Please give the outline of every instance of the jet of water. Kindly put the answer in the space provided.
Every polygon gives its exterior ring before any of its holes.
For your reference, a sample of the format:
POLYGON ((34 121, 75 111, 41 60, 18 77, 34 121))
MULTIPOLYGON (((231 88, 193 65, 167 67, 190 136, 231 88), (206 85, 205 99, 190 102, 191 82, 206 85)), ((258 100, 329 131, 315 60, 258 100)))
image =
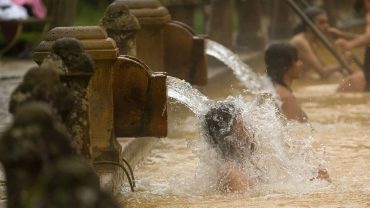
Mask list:
POLYGON ((172 98, 188 107, 193 113, 197 115, 200 114, 208 109, 208 106, 211 101, 205 96, 196 89, 195 89, 187 82, 183 80, 174 77, 168 76, 167 77, 167 78, 168 97, 172 98))
POLYGON ((235 75, 244 85, 251 93, 257 95, 262 94, 266 94, 266 93, 271 95, 276 104, 281 105, 280 99, 270 79, 267 75, 259 76, 254 72, 252 68, 242 61, 237 54, 234 53, 230 50, 224 46, 214 41, 208 39, 207 44, 206 53, 211 56, 222 62, 232 70, 235 75))
POLYGON ((259 78, 257 74, 253 72, 253 70, 239 58, 237 54, 234 53, 222 45, 216 42, 211 40, 207 40, 207 44, 206 53, 209 55, 214 57, 222 62, 227 66, 232 69, 237 78, 241 80, 246 86, 248 89, 255 93, 260 91, 264 89, 259 78))
MULTIPOLYGON (((286 125, 284 118, 280 116, 279 111, 276 105, 277 97, 273 85, 266 76, 259 77, 253 70, 228 49, 213 41, 208 41, 207 53, 221 60, 228 66, 233 69, 234 73, 256 97, 251 101, 247 101, 242 96, 236 97, 230 97, 226 99, 234 104, 239 111, 239 118, 244 122, 243 126, 250 128, 253 133, 253 139, 256 147, 254 152, 244 159, 242 164, 246 169, 249 176, 261 178, 261 185, 271 185, 271 187, 266 189, 282 187, 276 184, 286 184, 281 188, 287 187, 291 189, 297 185, 307 181, 310 185, 309 179, 313 178, 317 172, 318 165, 322 160, 316 158, 315 153, 311 145, 312 137, 304 138, 295 138, 291 136, 289 126, 286 125)), ((188 82, 172 77, 168 77, 167 81, 168 91, 168 96, 187 106, 199 119, 201 123, 205 114, 217 101, 210 100, 200 92, 192 87, 188 82)), ((205 136, 201 133, 201 138, 192 148, 193 152, 197 155, 200 160, 200 165, 196 174, 199 184, 210 182, 203 187, 212 187, 217 181, 217 172, 226 164, 221 162, 212 152, 206 143, 205 136)), ((240 145, 240 151, 244 151, 244 146, 240 145)), ((200 132, 204 132, 201 127, 200 132)))

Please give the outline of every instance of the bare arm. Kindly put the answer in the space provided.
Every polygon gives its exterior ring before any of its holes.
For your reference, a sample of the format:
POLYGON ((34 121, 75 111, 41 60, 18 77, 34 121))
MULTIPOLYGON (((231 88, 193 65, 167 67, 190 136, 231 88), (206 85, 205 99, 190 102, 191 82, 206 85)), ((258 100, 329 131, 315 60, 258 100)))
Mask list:
POLYGON ((341 38, 336 41, 335 43, 343 49, 348 50, 348 49, 366 45, 370 42, 370 14, 369 12, 366 16, 366 25, 365 32, 362 34, 351 40, 346 40, 341 38))
POLYGON ((359 37, 359 35, 354 33, 343 31, 338 29, 334 27, 332 27, 328 29, 328 33, 332 35, 333 36, 335 36, 331 38, 339 38, 350 39, 354 39, 358 37, 359 37))
POLYGON ((322 78, 326 78, 330 76, 333 73, 340 70, 341 66, 338 64, 336 64, 324 65, 314 52, 312 48, 306 40, 298 39, 294 40, 290 42, 298 49, 299 53, 300 56, 304 63, 310 67, 312 67, 322 78))

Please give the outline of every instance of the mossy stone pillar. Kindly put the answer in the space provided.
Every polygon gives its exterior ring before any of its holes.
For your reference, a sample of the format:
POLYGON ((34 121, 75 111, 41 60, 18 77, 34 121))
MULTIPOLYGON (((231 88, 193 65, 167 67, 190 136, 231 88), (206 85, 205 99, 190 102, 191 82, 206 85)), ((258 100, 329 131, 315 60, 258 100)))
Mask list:
POLYGON ((137 56, 136 43, 136 35, 140 27, 139 23, 136 17, 132 15, 127 7, 124 2, 119 1, 115 1, 107 7, 103 17, 100 22, 101 26, 105 29, 109 37, 115 40, 116 44, 119 49, 120 55, 128 55, 136 57, 137 56))
MULTIPOLYGON (((92 154, 90 134, 90 123, 88 95, 88 85, 94 73, 94 64, 90 56, 86 54, 80 41, 74 38, 60 38, 53 43, 52 50, 52 54, 44 59, 41 65, 41 68, 51 69, 55 68, 60 75, 60 80, 64 83, 64 87, 69 94, 70 100, 68 107, 69 111, 67 115, 63 115, 63 121, 72 137, 72 145, 80 155, 82 155, 88 164, 92 165, 92 154)), ((60 108, 65 108, 68 106, 62 106, 62 103, 60 108)))
MULTIPOLYGON (((197 36, 191 28, 182 22, 175 21, 171 21, 171 17, 166 8, 164 8, 158 0, 117 0, 114 2, 119 2, 124 4, 130 9, 130 13, 134 15, 139 21, 141 28, 137 34, 137 57, 147 65, 154 71, 165 71, 171 76, 177 77, 196 85, 205 85, 207 82, 207 57, 205 52, 206 42, 203 37, 197 36)), ((126 36, 123 32, 120 36, 126 36)), ((185 1, 189 3, 191 1, 185 1)))
POLYGON ((153 70, 156 71, 164 71, 164 28, 165 24, 171 21, 171 17, 168 11, 165 7, 161 6, 160 2, 156 0, 117 0, 114 2, 122 2, 129 8, 131 13, 138 19, 141 28, 138 32, 136 37, 137 57, 141 60, 153 70))
POLYGON ((40 43, 34 55, 34 60, 39 63, 51 52, 51 47, 57 39, 67 37, 75 38, 81 41, 84 48, 85 52, 89 54, 95 63, 95 72, 91 77, 90 81, 87 87, 87 100, 89 107, 88 111, 89 115, 90 136, 92 149, 92 156, 94 161, 104 160, 115 161, 119 161, 120 147, 115 138, 113 127, 113 100, 112 77, 112 68, 115 61, 119 54, 114 40, 110 39, 102 28, 97 26, 90 26, 86 27, 58 27, 51 30, 46 35, 45 40, 40 43))

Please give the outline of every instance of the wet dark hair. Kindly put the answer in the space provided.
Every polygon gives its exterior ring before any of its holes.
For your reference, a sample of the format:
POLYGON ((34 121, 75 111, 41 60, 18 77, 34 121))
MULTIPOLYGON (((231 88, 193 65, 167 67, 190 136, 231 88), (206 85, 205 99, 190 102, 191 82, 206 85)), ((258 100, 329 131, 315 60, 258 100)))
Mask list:
MULTIPOLYGON (((304 14, 313 22, 315 17, 317 16, 325 13, 325 11, 318 7, 314 6, 309 6, 304 10, 304 14)), ((302 19, 301 18, 301 22, 294 27, 293 30, 292 35, 295 35, 301 32, 305 31, 308 26, 308 24, 302 19)))
POLYGON ((232 135, 233 129, 236 122, 236 116, 238 111, 234 103, 225 101, 223 102, 218 102, 213 106, 210 109, 205 115, 204 117, 202 126, 204 130, 204 135, 207 141, 220 155, 223 159, 241 162, 244 162, 246 152, 253 150, 251 149, 252 147, 244 143, 240 138, 236 138, 235 135, 232 135))
POLYGON ((265 58, 266 70, 268 75, 271 79, 273 83, 279 84, 288 87, 286 83, 284 83, 283 78, 288 69, 294 62, 298 60, 298 52, 296 48, 292 45, 288 43, 272 43, 267 49, 265 53, 265 58))

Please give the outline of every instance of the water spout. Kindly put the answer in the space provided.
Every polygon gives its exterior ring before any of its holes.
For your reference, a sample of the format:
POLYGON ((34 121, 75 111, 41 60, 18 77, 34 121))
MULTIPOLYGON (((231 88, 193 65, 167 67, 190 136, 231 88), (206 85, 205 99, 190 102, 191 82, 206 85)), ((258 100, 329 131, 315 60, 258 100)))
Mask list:
POLYGON ((196 114, 200 114, 204 112, 208 109, 208 105, 210 101, 209 99, 197 90, 192 87, 189 83, 183 80, 174 77, 168 76, 167 77, 168 97, 172 98, 188 107, 190 110, 196 114))
POLYGON ((234 53, 230 50, 224 46, 214 41, 208 39, 207 41, 206 54, 214 57, 222 62, 232 70, 235 75, 251 93, 256 95, 263 94, 270 94, 275 102, 280 106, 280 99, 270 79, 267 75, 258 76, 253 70, 253 69, 241 60, 238 55, 234 53))

